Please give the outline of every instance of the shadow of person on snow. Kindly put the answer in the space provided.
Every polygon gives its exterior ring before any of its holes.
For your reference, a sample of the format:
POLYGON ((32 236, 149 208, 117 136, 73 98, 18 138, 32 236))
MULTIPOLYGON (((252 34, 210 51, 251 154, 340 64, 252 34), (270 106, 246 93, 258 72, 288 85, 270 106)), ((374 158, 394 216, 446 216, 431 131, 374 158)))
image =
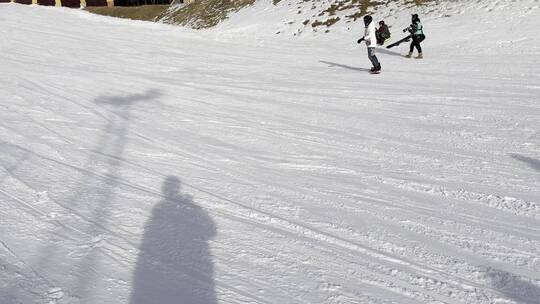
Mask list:
POLYGON ((509 155, 511 156, 511 157, 526 164, 533 169, 540 172, 540 160, 539 160, 518 154, 514 153, 513 153, 509 155))
POLYGON ((154 207, 151 217, 147 222, 133 278, 132 290, 130 304, 148 304, 152 303, 167 304, 212 304, 217 303, 214 286, 212 257, 209 249, 208 242, 215 234, 215 224, 208 214, 200 207, 194 204, 190 195, 181 193, 181 182, 176 176, 168 176, 162 185, 164 199, 154 207))
POLYGON ((486 275, 494 289, 511 299, 519 303, 532 303, 536 304, 540 303, 540 286, 536 285, 517 275, 504 271, 491 268, 487 268, 486 275))
POLYGON ((339 67, 352 70, 359 71, 363 71, 368 72, 371 70, 366 68, 355 67, 337 63, 326 61, 321 60, 319 62, 324 63, 322 64, 327 64, 331 67, 339 67))

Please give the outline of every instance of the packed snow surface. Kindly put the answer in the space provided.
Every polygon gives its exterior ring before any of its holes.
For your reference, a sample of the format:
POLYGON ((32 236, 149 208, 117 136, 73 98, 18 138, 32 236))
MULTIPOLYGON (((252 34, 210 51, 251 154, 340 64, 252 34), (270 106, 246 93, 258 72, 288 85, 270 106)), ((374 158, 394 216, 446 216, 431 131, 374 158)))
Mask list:
MULTIPOLYGON (((266 4, 257 4, 211 30, 196 32, 178 27, 95 16, 80 10, 7 4, 0 7, 0 303, 193 304, 248 303, 540 303, 540 17, 539 0, 495 1, 460 1, 440 7, 425 7, 421 13, 427 37, 423 60, 402 58, 409 45, 378 50, 384 73, 370 76, 365 46, 354 43, 363 30, 359 24, 343 25, 327 34, 305 32, 300 35, 266 4)), ((395 11, 391 20, 393 40, 400 38, 410 15, 405 11, 395 11)))

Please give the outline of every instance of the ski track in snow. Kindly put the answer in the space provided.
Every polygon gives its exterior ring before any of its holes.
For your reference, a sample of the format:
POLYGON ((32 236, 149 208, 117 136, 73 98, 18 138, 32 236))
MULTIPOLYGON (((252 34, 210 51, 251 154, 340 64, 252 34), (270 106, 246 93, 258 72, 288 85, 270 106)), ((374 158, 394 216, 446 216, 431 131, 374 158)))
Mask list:
MULTIPOLYGON (((288 19, 271 15, 266 4, 258 4, 212 30, 196 32, 176 27, 96 16, 77 10, 7 4, 0 4, 0 110, 0 303, 177 303, 179 297, 187 303, 540 303, 540 75, 537 0, 459 2, 423 7, 427 33, 424 61, 402 59, 406 46, 378 52, 384 72, 376 76, 367 74, 365 47, 354 44, 361 29, 293 38, 274 35, 273 26, 288 19)), ((395 37, 408 15, 404 13, 391 20, 395 37)), ((281 13, 292 10, 283 5, 281 13)))

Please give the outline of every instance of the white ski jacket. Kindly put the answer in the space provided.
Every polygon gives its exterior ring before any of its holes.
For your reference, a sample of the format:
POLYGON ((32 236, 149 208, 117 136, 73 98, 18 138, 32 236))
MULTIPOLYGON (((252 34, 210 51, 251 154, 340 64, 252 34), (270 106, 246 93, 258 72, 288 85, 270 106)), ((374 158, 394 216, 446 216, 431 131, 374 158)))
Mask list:
POLYGON ((376 47, 377 44, 376 33, 375 23, 373 21, 365 28, 365 32, 364 39, 366 43, 367 47, 376 47))

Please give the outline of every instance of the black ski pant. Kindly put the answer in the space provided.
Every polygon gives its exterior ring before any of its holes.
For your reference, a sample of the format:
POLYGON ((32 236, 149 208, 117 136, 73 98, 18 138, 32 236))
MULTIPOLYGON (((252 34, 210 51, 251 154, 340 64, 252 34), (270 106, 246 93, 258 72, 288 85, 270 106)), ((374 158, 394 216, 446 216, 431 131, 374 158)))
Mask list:
POLYGON ((422 53, 422 49, 420 43, 425 39, 425 35, 421 34, 422 35, 413 35, 412 37, 412 41, 410 47, 410 53, 412 53, 415 47, 418 51, 418 53, 422 53))
POLYGON ((380 64, 375 54, 375 47, 368 47, 368 57, 371 62, 372 63, 374 67, 380 67, 380 64))

